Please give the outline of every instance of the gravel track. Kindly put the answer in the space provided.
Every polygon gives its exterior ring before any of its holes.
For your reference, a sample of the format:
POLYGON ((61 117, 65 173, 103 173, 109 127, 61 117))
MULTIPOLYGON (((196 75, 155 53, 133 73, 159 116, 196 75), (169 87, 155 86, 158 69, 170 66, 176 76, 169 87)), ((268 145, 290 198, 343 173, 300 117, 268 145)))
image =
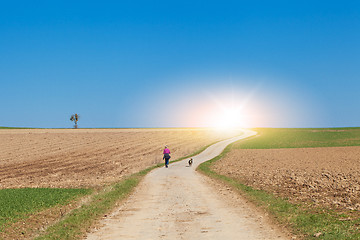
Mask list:
POLYGON ((265 219, 249 207, 246 202, 238 197, 234 201, 234 195, 228 196, 220 193, 217 184, 211 184, 211 180, 195 171, 196 167, 201 163, 219 155, 227 145, 240 139, 255 135, 254 131, 245 131, 243 135, 216 143, 197 156, 193 157, 194 163, 192 167, 187 167, 187 159, 170 165, 169 168, 162 168, 156 169, 148 174, 129 198, 118 209, 101 221, 99 228, 88 235, 87 240, 100 239, 216 239, 285 239, 285 235, 276 230, 263 219, 265 219))

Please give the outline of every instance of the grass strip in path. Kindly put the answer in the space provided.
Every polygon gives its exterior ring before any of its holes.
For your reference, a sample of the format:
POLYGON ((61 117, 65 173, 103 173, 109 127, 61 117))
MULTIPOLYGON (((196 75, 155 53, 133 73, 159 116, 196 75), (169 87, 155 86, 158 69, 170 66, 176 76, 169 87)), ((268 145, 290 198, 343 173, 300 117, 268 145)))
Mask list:
MULTIPOLYGON (((154 169, 162 166, 165 164, 160 163, 134 174, 115 184, 104 188, 100 193, 94 194, 89 203, 85 204, 79 208, 74 210, 57 223, 47 228, 45 232, 36 238, 36 240, 63 239, 80 239, 85 235, 87 230, 91 228, 95 222, 113 209, 119 201, 124 200, 134 189, 139 183, 145 175, 154 169)), ((212 143, 187 156, 177 159, 171 162, 177 162, 190 157, 197 155, 214 143, 212 143)))
POLYGON ((230 145, 218 156, 210 160, 199 165, 198 170, 205 175, 206 175, 222 182, 236 189, 257 206, 266 211, 282 225, 286 225, 294 234, 304 239, 314 239, 314 234, 319 233, 320 235, 317 239, 360 239, 360 219, 351 219, 344 214, 340 215, 328 209, 309 209, 304 205, 291 203, 285 199, 275 196, 272 194, 262 190, 258 190, 243 184, 237 180, 217 173, 211 170, 211 166, 214 162, 219 160, 227 154, 233 148, 241 146, 251 146, 256 139, 257 138, 251 138, 247 140, 241 140, 230 145))

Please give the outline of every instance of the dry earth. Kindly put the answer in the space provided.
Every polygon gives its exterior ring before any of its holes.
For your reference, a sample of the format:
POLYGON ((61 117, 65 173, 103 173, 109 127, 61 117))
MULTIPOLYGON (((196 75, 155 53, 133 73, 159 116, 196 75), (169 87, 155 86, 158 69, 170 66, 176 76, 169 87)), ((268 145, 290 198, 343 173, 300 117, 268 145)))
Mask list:
POLYGON ((235 132, 226 134, 203 129, 71 129, 1 129, 0 134, 0 188, 39 187, 92 187, 119 180, 124 176, 136 172, 154 164, 162 161, 162 149, 166 143, 172 151, 172 159, 174 159, 188 155, 199 149, 216 141, 237 135, 241 132, 235 132))
MULTIPOLYGON (((360 210, 360 147, 332 147, 330 148, 311 148, 289 149, 262 149, 258 150, 238 149, 233 149, 227 156, 216 163, 212 168, 217 172, 238 179, 242 182, 258 189, 262 189, 273 192, 296 202, 300 201, 310 203, 316 206, 324 206, 333 208, 339 211, 360 210)), ((352 211, 353 214, 359 213, 359 211, 352 211)))

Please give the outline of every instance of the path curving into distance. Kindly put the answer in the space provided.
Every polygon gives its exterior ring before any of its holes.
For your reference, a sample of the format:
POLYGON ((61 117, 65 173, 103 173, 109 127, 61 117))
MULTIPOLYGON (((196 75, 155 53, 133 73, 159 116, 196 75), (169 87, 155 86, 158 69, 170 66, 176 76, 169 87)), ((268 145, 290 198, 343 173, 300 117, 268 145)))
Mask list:
POLYGON ((188 167, 187 159, 169 165, 169 168, 158 168, 147 174, 134 192, 118 209, 101 222, 101 227, 87 236, 87 240, 102 239, 137 239, 141 240, 170 239, 242 239, 246 240, 257 239, 285 239, 284 235, 265 223, 262 217, 257 214, 242 200, 241 205, 235 204, 230 198, 224 199, 211 181, 194 170, 198 165, 219 155, 230 143, 255 135, 255 131, 245 130, 243 135, 219 142, 209 147, 197 156, 193 157, 194 163, 192 167, 188 167))

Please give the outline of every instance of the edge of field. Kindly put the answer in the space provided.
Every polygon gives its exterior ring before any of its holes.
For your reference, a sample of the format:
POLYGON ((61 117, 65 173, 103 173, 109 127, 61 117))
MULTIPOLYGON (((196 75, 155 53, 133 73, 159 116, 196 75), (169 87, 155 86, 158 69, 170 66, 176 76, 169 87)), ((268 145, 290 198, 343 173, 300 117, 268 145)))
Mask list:
MULTIPOLYGON (((334 212, 330 209, 323 208, 313 209, 307 209, 305 205, 291 203, 286 199, 276 196, 269 192, 262 190, 258 190, 250 186, 244 184, 233 178, 219 174, 210 169, 212 164, 226 156, 236 144, 238 144, 247 140, 253 140, 260 136, 255 134, 255 136, 237 141, 227 146, 220 155, 199 165, 196 170, 205 175, 233 189, 252 203, 258 208, 268 213, 270 217, 277 225, 284 226, 293 234, 298 238, 303 239, 311 239, 315 238, 322 239, 360 239, 360 233, 355 231, 357 230, 352 227, 360 225, 360 219, 355 220, 343 221, 339 220, 339 215, 334 212)), ((347 215, 342 215, 343 220, 349 217, 347 215)), ((340 128, 343 129, 350 129, 348 128, 340 128)), ((353 128, 358 130, 360 128, 353 128)))
MULTIPOLYGON (((37 240, 54 239, 81 239, 94 225, 97 222, 110 211, 115 208, 118 203, 126 199, 140 182, 146 174, 154 169, 164 166, 160 163, 158 164, 147 168, 141 171, 131 175, 116 183, 105 187, 100 191, 92 195, 89 201, 78 208, 73 210, 53 225, 49 226, 45 231, 40 233, 35 239, 37 240)), ((210 146, 218 142, 218 141, 203 147, 191 154, 172 161, 171 163, 180 161, 187 158, 194 156, 200 153, 210 146)))

